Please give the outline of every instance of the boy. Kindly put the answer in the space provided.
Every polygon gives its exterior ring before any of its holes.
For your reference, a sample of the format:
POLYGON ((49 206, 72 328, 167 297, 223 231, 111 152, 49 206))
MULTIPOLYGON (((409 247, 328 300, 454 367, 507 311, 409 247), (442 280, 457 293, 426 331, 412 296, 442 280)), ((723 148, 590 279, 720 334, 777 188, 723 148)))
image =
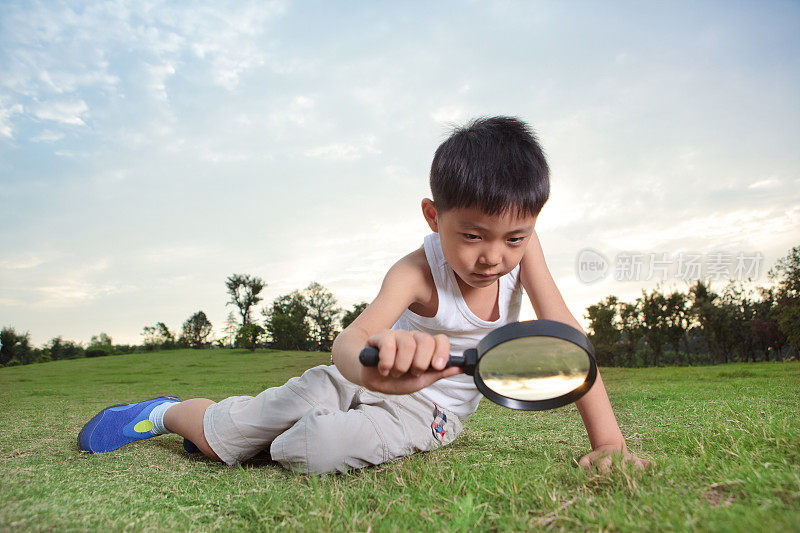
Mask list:
MULTIPOLYGON (((542 151, 529 127, 513 117, 496 117, 477 120, 455 131, 436 151, 429 176, 433 199, 422 200, 422 212, 433 233, 427 236, 422 247, 402 258, 388 271, 376 299, 334 340, 331 365, 322 365, 254 397, 237 395, 217 403, 200 398, 183 401, 169 397, 106 408, 85 425, 78 438, 79 448, 92 452, 110 451, 128 443, 172 431, 183 436, 188 450, 194 445, 207 456, 231 465, 247 460, 266 448, 282 467, 304 473, 334 472, 374 465, 451 443, 463 428, 462 422, 476 410, 481 396, 471 379, 458 368, 444 368, 449 353, 461 353, 495 328, 517 320, 523 287, 529 296, 538 318, 561 321, 580 330, 549 274, 534 227, 538 215, 549 195, 549 170, 542 151), (380 349, 377 368, 362 367, 357 356, 365 344, 380 349)), ((648 463, 628 453, 599 374, 594 386, 576 403, 594 450, 579 461, 585 467, 609 468, 613 452, 641 467, 648 463)))

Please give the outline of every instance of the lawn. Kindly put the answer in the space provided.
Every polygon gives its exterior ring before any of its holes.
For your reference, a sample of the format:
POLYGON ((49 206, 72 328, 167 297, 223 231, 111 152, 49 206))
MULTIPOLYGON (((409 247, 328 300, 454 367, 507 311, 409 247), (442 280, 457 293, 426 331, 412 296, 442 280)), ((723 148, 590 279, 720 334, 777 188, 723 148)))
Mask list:
POLYGON ((345 475, 298 477, 263 459, 232 468, 184 453, 179 436, 170 435, 136 443, 107 454, 83 454, 76 449, 76 436, 85 421, 106 405, 162 395, 219 399, 232 395, 255 394, 330 358, 328 354, 278 351, 185 350, 46 363, 0 369, 0 530, 271 530, 282 525, 294 530, 396 531, 401 530, 629 530, 800 531, 800 362, 672 368, 600 369, 630 448, 657 465, 653 471, 639 474, 617 466, 608 474, 584 473, 575 463, 588 449, 588 441, 574 405, 542 414, 506 410, 484 400, 460 437, 449 447, 345 475))

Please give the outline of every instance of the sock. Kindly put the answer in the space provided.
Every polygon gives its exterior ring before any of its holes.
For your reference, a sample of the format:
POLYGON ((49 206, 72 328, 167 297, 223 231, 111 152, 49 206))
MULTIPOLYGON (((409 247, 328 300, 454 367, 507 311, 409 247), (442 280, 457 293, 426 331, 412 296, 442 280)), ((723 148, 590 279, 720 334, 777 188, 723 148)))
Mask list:
POLYGON ((156 406, 150 413, 148 418, 153 424, 153 428, 151 431, 156 435, 171 433, 164 425, 164 415, 169 408, 179 402, 171 401, 166 401, 156 406))

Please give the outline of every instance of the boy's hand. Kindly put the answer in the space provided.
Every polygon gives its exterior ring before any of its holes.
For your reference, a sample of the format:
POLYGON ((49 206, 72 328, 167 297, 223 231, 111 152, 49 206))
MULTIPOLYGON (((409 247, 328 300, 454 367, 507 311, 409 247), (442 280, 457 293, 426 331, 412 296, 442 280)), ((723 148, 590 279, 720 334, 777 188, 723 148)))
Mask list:
POLYGON ((457 367, 444 368, 448 360, 450 347, 449 340, 445 335, 432 336, 419 331, 384 330, 366 340, 368 345, 379 349, 379 361, 377 367, 361 367, 361 380, 368 389, 389 394, 408 394, 426 387, 440 379, 458 374, 463 370, 457 367))
POLYGON ((583 457, 578 464, 586 470, 596 467, 599 472, 607 472, 612 465, 614 456, 621 456, 622 464, 629 463, 635 468, 642 470, 652 466, 651 462, 640 458, 628 451, 624 443, 621 447, 618 445, 602 445, 583 457))

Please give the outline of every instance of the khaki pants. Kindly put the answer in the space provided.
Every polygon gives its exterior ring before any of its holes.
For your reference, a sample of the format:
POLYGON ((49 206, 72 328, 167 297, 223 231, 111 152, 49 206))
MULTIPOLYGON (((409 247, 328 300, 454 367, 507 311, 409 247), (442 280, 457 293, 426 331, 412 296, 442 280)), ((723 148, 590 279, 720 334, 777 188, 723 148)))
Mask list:
POLYGON ((213 451, 227 464, 232 465, 245 461, 268 448, 273 459, 287 469, 304 473, 344 472, 349 469, 375 465, 448 444, 461 432, 463 425, 456 416, 417 393, 406 395, 388 395, 370 391, 345 379, 334 366, 321 365, 306 371, 302 376, 293 378, 282 386, 268 389, 256 396, 239 396, 231 397, 209 407, 204 414, 204 434, 213 451))

